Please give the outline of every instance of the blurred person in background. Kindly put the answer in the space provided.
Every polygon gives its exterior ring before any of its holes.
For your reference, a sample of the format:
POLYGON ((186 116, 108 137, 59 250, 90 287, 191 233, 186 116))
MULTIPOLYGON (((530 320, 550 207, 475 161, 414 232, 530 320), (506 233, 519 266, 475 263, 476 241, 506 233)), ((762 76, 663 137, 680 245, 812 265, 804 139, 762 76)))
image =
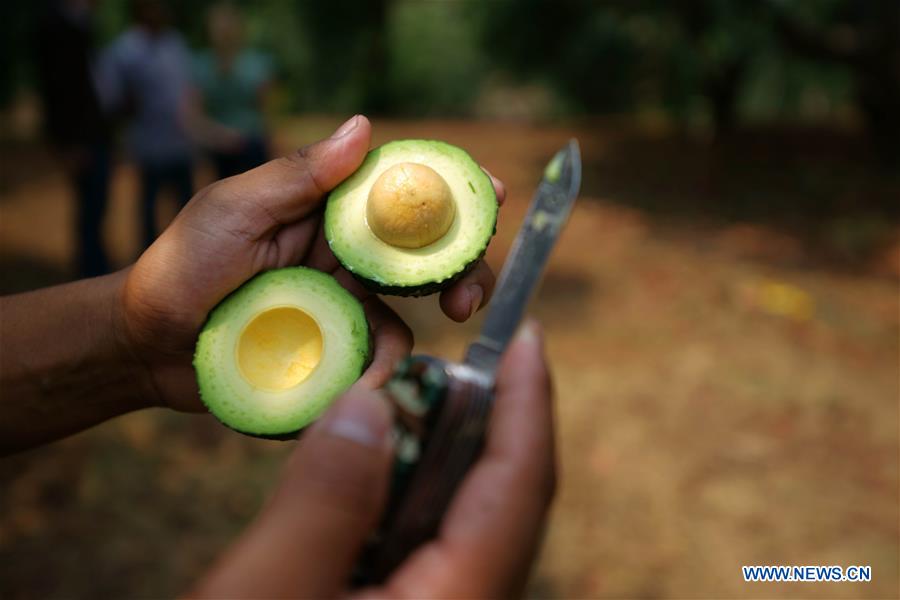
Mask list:
POLYGON ((171 26, 168 6, 161 0, 132 0, 133 25, 117 37, 104 52, 100 78, 104 103, 111 112, 125 117, 128 121, 128 148, 139 169, 140 177, 144 248, 148 247, 156 237, 156 202, 161 189, 168 188, 173 190, 179 206, 184 206, 193 194, 192 144, 189 132, 190 54, 182 35, 171 26))
POLYGON ((268 159, 266 128, 263 111, 272 79, 272 66, 268 56, 245 45, 243 17, 233 4, 225 2, 215 5, 209 10, 207 24, 210 49, 197 54, 194 66, 194 76, 197 89, 199 106, 195 114, 206 116, 206 130, 220 129, 220 134, 211 136, 210 153, 218 178, 223 178, 243 172, 260 165, 268 159))
POLYGON ((74 189, 77 205, 76 227, 78 240, 77 271, 81 277, 93 277, 108 272, 109 266, 101 235, 101 227, 108 196, 110 169, 110 128, 101 106, 94 76, 94 41, 93 22, 94 2, 90 0, 54 0, 47 3, 37 23, 34 40, 36 74, 43 107, 45 131, 61 161, 74 189))

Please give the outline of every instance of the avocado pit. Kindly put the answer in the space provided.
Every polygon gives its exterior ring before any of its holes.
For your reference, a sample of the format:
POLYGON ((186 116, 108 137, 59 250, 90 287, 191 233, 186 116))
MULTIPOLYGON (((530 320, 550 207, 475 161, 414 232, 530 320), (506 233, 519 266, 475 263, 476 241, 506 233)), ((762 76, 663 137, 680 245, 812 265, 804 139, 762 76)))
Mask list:
POLYGON ((450 228, 455 217, 456 209, 452 193, 445 179, 433 169, 423 164, 408 162, 403 162, 394 165, 384 171, 373 184, 368 196, 366 208, 366 220, 371 231, 384 242, 392 246, 404 248, 421 248, 431 244, 442 238, 450 228))
POLYGON ((265 310, 253 317, 240 333, 236 347, 236 360, 241 376, 254 387, 274 391, 289 389, 301 383, 312 373, 321 361, 323 350, 323 334, 317 322, 304 311, 292 306, 281 306, 265 310))

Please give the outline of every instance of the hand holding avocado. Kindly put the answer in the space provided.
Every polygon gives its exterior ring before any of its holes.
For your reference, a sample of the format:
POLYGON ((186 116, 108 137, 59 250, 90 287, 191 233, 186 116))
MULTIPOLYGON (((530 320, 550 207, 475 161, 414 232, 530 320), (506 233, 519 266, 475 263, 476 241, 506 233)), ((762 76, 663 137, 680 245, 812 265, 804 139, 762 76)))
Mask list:
MULTIPOLYGON (((290 439, 315 419, 360 376, 368 361, 371 343, 363 307, 336 280, 319 271, 275 263, 282 268, 263 272, 226 297, 211 311, 197 342, 194 359, 201 400, 225 425, 249 435, 290 439)), ((331 272, 352 274, 365 288, 346 280, 348 288, 389 316, 388 309, 364 290, 402 295, 423 295, 447 289, 445 299, 459 294, 457 282, 476 269, 465 288, 470 306, 465 318, 481 305, 485 287, 493 288, 493 275, 479 262, 495 229, 498 208, 497 193, 491 179, 463 150, 441 142, 403 139, 369 151, 356 170, 330 193, 323 217, 324 236, 343 269, 333 262, 327 265, 331 272)), ((384 365, 390 368, 398 357, 383 355, 369 383, 384 384, 384 365)))
MULTIPOLYGON (((371 361, 359 380, 361 387, 376 388, 387 380, 394 365, 412 347, 412 333, 396 314, 345 271, 330 250, 321 224, 326 194, 361 167, 369 149, 371 130, 367 118, 358 115, 345 123, 331 137, 246 173, 213 183, 195 196, 151 247, 130 267, 113 274, 4 298, 0 319, 4 349, 0 372, 4 393, 0 423, 0 451, 15 451, 63 437, 115 416, 152 405, 190 411, 203 411, 191 360, 199 332, 211 311, 226 297, 260 272, 298 264, 332 275, 361 305, 371 330, 371 361)), ((440 305, 451 320, 464 321, 490 297, 495 277, 481 260, 466 275, 442 291, 440 305)), ((287 319, 262 319, 273 329, 301 326, 302 314, 283 310, 269 315, 287 319)), ((500 181, 492 181, 499 203, 506 194, 500 181)), ((274 383, 263 376, 262 387, 274 383)))
MULTIPOLYGON (((300 264, 332 275, 363 304, 373 337, 372 361, 360 380, 365 387, 375 388, 386 382, 396 361, 411 350, 412 334, 395 313, 344 270, 328 246, 322 226, 322 211, 326 194, 357 171, 366 158, 370 143, 370 124, 364 116, 357 116, 345 123, 332 137, 241 175, 216 182, 198 193, 128 273, 122 295, 127 337, 140 355, 156 395, 151 402, 182 410, 202 410, 190 361, 198 332, 213 307, 259 272, 300 264)), ((489 299, 495 277, 484 263, 478 260, 464 276, 442 291, 440 306, 455 321, 464 321, 489 299)), ((502 184, 476 169, 483 195, 502 201, 506 193, 502 184)))

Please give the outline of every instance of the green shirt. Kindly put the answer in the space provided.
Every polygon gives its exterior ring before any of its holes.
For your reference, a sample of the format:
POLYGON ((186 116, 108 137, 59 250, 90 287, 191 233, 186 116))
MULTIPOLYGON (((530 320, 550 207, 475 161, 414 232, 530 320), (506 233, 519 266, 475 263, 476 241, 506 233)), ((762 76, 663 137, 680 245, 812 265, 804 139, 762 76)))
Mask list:
POLYGON ((272 76, 271 62, 267 56, 257 51, 248 49, 242 51, 237 55, 228 71, 223 71, 219 66, 215 55, 209 51, 200 52, 194 59, 194 76, 197 86, 203 97, 205 109, 209 117, 224 125, 231 127, 245 134, 263 134, 265 129, 260 107, 260 89, 270 81, 272 76))

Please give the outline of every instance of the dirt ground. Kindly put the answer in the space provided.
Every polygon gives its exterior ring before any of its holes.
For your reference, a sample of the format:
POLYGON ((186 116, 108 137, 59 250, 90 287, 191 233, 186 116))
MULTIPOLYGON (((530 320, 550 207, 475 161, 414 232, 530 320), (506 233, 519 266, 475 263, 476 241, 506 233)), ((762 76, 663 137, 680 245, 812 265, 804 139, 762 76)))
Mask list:
MULTIPOLYGON (((899 597, 898 374, 900 240, 894 199, 900 196, 900 182, 873 167, 854 137, 834 132, 761 131, 713 146, 662 130, 599 120, 567 126, 537 126, 511 122, 375 121, 376 143, 409 136, 445 139, 464 147, 508 184, 510 199, 487 259, 499 268, 545 161, 571 135, 579 136, 585 159, 584 191, 531 310, 546 326, 556 385, 562 483, 528 596, 600 598, 899 597), (872 565, 872 583, 744 584, 739 567, 746 565, 872 565)), ((124 417, 60 443, 0 461, 0 598, 168 597, 188 586, 260 506, 291 444, 251 439, 228 431, 208 416, 187 416, 152 410, 124 417)), ((7 293, 65 281, 71 276, 71 207, 65 180, 46 153, 29 146, 4 149, 0 196, 0 291, 7 293)), ((390 301, 417 332, 416 351, 457 358, 479 324, 452 325, 430 299, 390 301)), ((134 172, 126 164, 117 169, 104 233, 117 264, 126 265, 138 253, 134 172)), ((337 118, 287 120, 277 129, 276 144, 282 151, 329 133, 337 118)))

